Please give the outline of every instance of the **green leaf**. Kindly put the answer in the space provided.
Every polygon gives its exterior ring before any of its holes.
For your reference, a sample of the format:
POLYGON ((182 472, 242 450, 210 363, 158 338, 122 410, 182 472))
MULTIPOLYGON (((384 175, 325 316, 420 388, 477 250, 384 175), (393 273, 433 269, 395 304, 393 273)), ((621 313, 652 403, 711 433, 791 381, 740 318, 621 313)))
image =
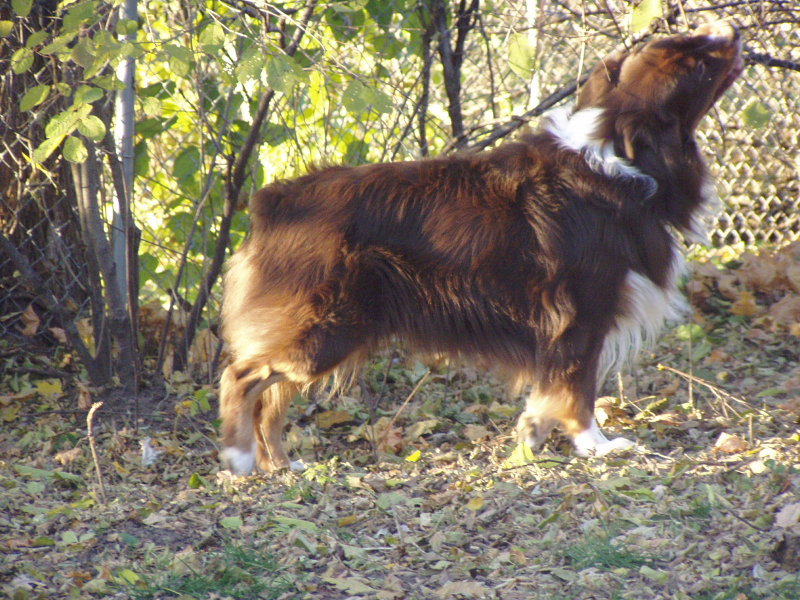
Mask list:
POLYGON ((30 481, 25 487, 27 495, 35 495, 41 493, 45 490, 45 484, 40 481, 30 481))
POLYGON ((633 35, 647 30, 650 26, 653 20, 663 17, 663 8, 661 0, 641 0, 637 6, 632 7, 629 17, 630 19, 630 30, 633 35))
POLYGON ((75 37, 75 33, 67 33, 57 37, 49 44, 43 47, 40 51, 43 54, 54 54, 65 50, 75 37))
POLYGON ((234 530, 238 530, 243 526, 243 522, 241 518, 237 516, 235 517, 226 517, 222 518, 219 522, 220 526, 227 529, 234 530))
POLYGON ((56 544, 55 540, 51 537, 47 536, 42 536, 35 538, 32 542, 32 546, 37 547, 46 547, 55 546, 56 544))
POLYGON ((83 37, 72 49, 71 57, 74 62, 85 69, 89 69, 93 64, 95 60, 94 49, 91 39, 87 37, 83 37))
POLYGON ((377 506, 383 510, 387 510, 395 505, 402 504, 406 504, 409 498, 400 492, 385 492, 378 495, 376 502, 377 506))
POLYGON ((155 117, 159 116, 162 112, 163 107, 161 100, 155 97, 146 97, 141 100, 142 107, 142 111, 146 116, 151 117, 155 117))
POLYGON ((511 36, 508 47, 508 63, 512 71, 526 81, 530 80, 533 74, 536 61, 536 51, 530 40, 528 35, 524 33, 518 33, 511 36))
POLYGON ((191 146, 183 150, 176 158, 173 167, 173 175, 180 181, 188 179, 198 172, 200 165, 200 154, 199 149, 195 146, 191 146))
POLYGON ((83 480, 80 476, 75 474, 63 471, 57 470, 53 472, 53 481, 59 481, 64 482, 72 484, 82 484, 83 480))
POLYGON ((346 109, 353 114, 358 114, 374 110, 379 113, 383 113, 390 112, 393 107, 392 101, 390 97, 376 88, 370 87, 357 80, 353 80, 348 85, 342 95, 342 102, 346 109))
POLYGON ((53 476, 53 471, 50 471, 36 468, 25 465, 15 465, 14 468, 20 475, 28 477, 39 480, 49 478, 53 476))
POLYGON ((50 92, 50 87, 47 85, 38 85, 28 90, 21 99, 19 107, 20 111, 27 111, 43 102, 48 96, 50 92))
POLYGON ((772 112, 764 103, 757 99, 753 99, 744 110, 743 113, 744 122, 751 128, 762 128, 768 124, 772 116, 772 112))
POLYGON ((29 48, 18 48, 11 57, 11 69, 16 74, 20 74, 29 70, 33 63, 34 59, 34 54, 29 48))
POLYGON ((97 2, 94 0, 90 0, 79 3, 72 6, 64 17, 62 26, 64 32, 76 32, 82 24, 87 23, 95 22, 100 19, 100 14, 97 10, 97 2))
POLYGON ((72 105, 78 105, 86 103, 92 103, 100 99, 104 96, 104 92, 101 89, 87 85, 82 85, 76 90, 72 105))
POLYGON ((388 113, 392 111, 393 105, 391 97, 376 88, 365 86, 366 92, 365 90, 364 99, 370 107, 373 110, 379 113, 388 113))
POLYGON ((106 131, 105 125, 96 115, 89 115, 78 123, 78 130, 81 134, 94 141, 100 141, 105 137, 106 131))
POLYGON ((266 65, 266 60, 260 48, 255 47, 251 47, 243 53, 236 67, 235 72, 237 80, 242 83, 259 78, 266 65))
MULTIPOLYGON (((71 134, 77 127, 79 121, 84 116, 77 111, 72 109, 68 109, 58 114, 53 116, 45 127, 45 134, 48 139, 71 134)), ((86 107, 91 111, 91 106, 83 104, 81 107, 86 107)))
POLYGON ((365 164, 367 161, 367 154, 370 146, 363 140, 355 140, 347 144, 347 149, 343 159, 344 164, 355 166, 356 165, 365 164))
POLYGON ((690 341, 693 343, 697 343, 704 339, 706 334, 702 327, 700 325, 691 323, 693 324, 684 324, 676 327, 675 332, 677 339, 684 341, 690 341))
POLYGON ((352 114, 357 114, 365 112, 369 107, 366 97, 366 93, 367 87, 359 81, 353 80, 348 85, 342 95, 341 100, 345 108, 352 114))
POLYGON ((290 92, 298 79, 295 69, 295 64, 289 58, 284 55, 278 54, 270 58, 267 64, 267 79, 269 86, 277 91, 286 93, 290 92))
MULTIPOLYGON (((14 25, 13 21, 4 20, 0 20, 0 37, 5 37, 9 35, 13 30, 13 25, 14 25)), ((41 33, 40 31, 36 33, 41 33)))
POLYGON ((199 475, 199 474, 195 472, 190 477, 188 483, 188 487, 192 489, 197 489, 203 486, 203 479, 199 475))
POLYGON ((365 20, 365 14, 363 10, 355 9, 344 3, 334 3, 329 6, 333 9, 326 11, 325 15, 327 23, 337 41, 341 42, 351 40, 362 31, 365 20))
POLYGON ((265 128, 265 140, 269 145, 274 147, 279 145, 288 139, 293 139, 293 129, 281 124, 268 123, 265 128))
POLYGON ((35 163, 43 163, 62 142, 65 136, 61 135, 45 139, 34 151, 32 158, 35 163))
POLYGON ((175 75, 182 77, 187 76, 193 65, 193 56, 192 51, 188 48, 171 44, 166 46, 164 50, 167 54, 169 65, 175 75))
POLYGON ((114 74, 108 75, 94 78, 93 82, 101 88, 109 91, 120 90, 124 89, 125 87, 124 83, 117 78, 114 74))
POLYGON ((643 576, 657 583, 662 585, 666 584, 669 580, 670 576, 667 572, 654 569, 646 565, 642 565, 639 570, 639 573, 643 576))
POLYGON ((29 15, 32 5, 32 0, 12 0, 11 3, 13 9, 16 14, 21 17, 26 17, 29 15))
POLYGON ((121 579, 126 583, 130 585, 136 585, 142 579, 139 575, 133 571, 129 569, 122 569, 117 572, 117 576, 121 579))
POLYGON ((209 53, 215 53, 221 48, 225 41, 225 33, 222 25, 216 22, 212 22, 211 24, 204 28, 199 37, 199 43, 203 50, 209 53))
POLYGON ((299 529, 310 532, 317 532, 319 529, 317 525, 313 522, 295 518, 280 516, 274 516, 273 520, 289 529, 299 529))
POLYGON ((122 19, 117 22, 115 30, 118 35, 123 36, 133 36, 137 33, 138 29, 138 24, 136 20, 128 19, 122 19))
POLYGON ((137 122, 135 127, 136 133, 146 139, 154 136, 160 133, 164 130, 163 121, 165 120, 158 118, 148 118, 137 122))
POLYGON ((73 531, 70 530, 62 532, 62 538, 60 544, 63 545, 69 545, 78 543, 78 535, 73 531))
POLYGON ((133 548, 137 547, 141 544, 141 540, 137 537, 129 533, 122 531, 119 535, 121 541, 128 546, 133 548))
POLYGON ((79 138, 69 135, 65 141, 63 151, 64 158, 70 162, 75 163, 83 163, 88 157, 88 152, 83 142, 79 138))
MULTIPOLYGON (((134 172, 136 176, 145 176, 149 171, 150 164, 149 155, 147 151, 147 144, 146 140, 141 140, 134 146, 134 172)), ((144 278, 141 282, 145 282, 144 278)))
POLYGON ((25 43, 25 47, 33 49, 33 48, 42 44, 44 40, 48 38, 49 34, 47 31, 37 31, 32 34, 28 38, 25 43))

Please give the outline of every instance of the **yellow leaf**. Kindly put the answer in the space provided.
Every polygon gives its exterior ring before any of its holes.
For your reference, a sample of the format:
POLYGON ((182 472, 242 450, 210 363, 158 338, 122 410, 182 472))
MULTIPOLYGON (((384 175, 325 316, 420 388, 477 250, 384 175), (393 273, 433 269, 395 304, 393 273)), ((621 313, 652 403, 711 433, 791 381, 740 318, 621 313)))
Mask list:
POLYGON ((0 409, 0 419, 4 422, 12 422, 16 419, 20 409, 20 405, 12 405, 10 406, 6 406, 0 409))
POLYGON ((476 512, 482 509, 485 503, 484 498, 481 494, 470 499, 466 505, 468 509, 476 512))
POLYGON ((405 458, 406 461, 411 462, 418 462, 420 459, 422 454, 420 450, 416 450, 413 452, 405 458))
POLYGON ((328 429, 340 424, 350 422, 354 420, 353 415, 346 411, 342 410, 330 410, 317 414, 316 421, 318 426, 323 429, 328 429))
POLYGON ((503 465, 506 468, 517 467, 531 463, 535 458, 533 451, 528 445, 523 442, 519 442, 516 446, 511 454, 503 465))
POLYGON ((175 410, 178 415, 184 415, 189 413, 194 402, 193 400, 185 400, 180 402, 175 405, 175 410))
POLYGON ((112 464, 117 472, 119 474, 124 476, 129 474, 131 472, 117 461, 113 461, 112 464))
POLYGON ((338 519, 338 527, 345 527, 356 523, 360 518, 356 515, 349 515, 338 519))
POLYGON ((629 17, 630 21, 630 29, 633 34, 639 33, 648 29, 654 19, 663 18, 663 9, 661 0, 641 0, 638 5, 632 7, 629 17))
POLYGON ((737 316, 752 316, 756 314, 758 310, 758 306, 752 293, 746 290, 741 292, 736 300, 731 307, 731 313, 737 316))
POLYGON ((61 381, 57 379, 50 379, 46 380, 43 380, 36 382, 35 386, 39 394, 43 397, 50 400, 54 400, 63 396, 63 391, 61 381))

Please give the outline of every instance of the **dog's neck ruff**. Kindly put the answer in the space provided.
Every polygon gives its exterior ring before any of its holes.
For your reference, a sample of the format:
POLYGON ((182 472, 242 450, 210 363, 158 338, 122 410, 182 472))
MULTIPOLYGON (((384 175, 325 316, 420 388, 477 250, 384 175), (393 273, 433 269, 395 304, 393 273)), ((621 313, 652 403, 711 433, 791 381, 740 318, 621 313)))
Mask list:
MULTIPOLYGON (((587 108, 574 112, 568 107, 561 107, 548 112, 545 130, 556 138, 563 147, 581 155, 592 170, 601 175, 634 179, 643 184, 645 199, 652 197, 657 191, 658 183, 653 177, 642 172, 625 158, 616 154, 611 140, 603 139, 597 136, 599 125, 604 109, 600 108, 587 108)), ((673 228, 689 244, 695 243, 707 246, 710 242, 707 222, 720 206, 713 181, 707 176, 700 190, 701 201, 692 216, 688 227, 673 228)))
POLYGON ((612 141, 598 138, 597 133, 603 112, 602 108, 588 108, 575 112, 565 106, 551 111, 547 116, 548 122, 545 126, 545 130, 558 139, 562 146, 581 155, 591 169, 600 174, 610 177, 622 177, 636 180, 644 185, 645 198, 651 197, 657 190, 657 183, 655 179, 643 173, 624 158, 615 153, 612 141))

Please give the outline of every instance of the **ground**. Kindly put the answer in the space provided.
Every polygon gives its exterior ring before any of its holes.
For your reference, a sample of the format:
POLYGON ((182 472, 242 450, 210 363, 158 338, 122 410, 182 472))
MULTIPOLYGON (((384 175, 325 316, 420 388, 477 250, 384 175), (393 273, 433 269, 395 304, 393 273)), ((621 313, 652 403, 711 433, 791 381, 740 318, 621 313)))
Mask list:
POLYGON ((165 388, 144 387, 134 415, 134 400, 119 392, 87 389, 66 352, 33 352, 2 342, 0 357, 5 368, 0 385, 0 594, 15 598, 370 598, 390 600, 466 598, 529 599, 800 599, 800 439, 797 422, 800 411, 800 312, 800 249, 737 256, 706 256, 694 263, 687 290, 695 307, 695 317, 668 330, 657 347, 643 354, 637 367, 608 383, 596 412, 606 432, 637 440, 636 450, 600 459, 573 458, 569 442, 556 435, 537 453, 517 446, 511 435, 521 404, 488 376, 469 367, 441 364, 432 369, 394 352, 375 358, 346 398, 296 401, 286 439, 293 455, 309 464, 305 471, 235 478, 218 467, 214 385, 197 376, 172 375, 165 388), (106 402, 93 418, 96 459, 87 434, 87 408, 98 399, 106 402))

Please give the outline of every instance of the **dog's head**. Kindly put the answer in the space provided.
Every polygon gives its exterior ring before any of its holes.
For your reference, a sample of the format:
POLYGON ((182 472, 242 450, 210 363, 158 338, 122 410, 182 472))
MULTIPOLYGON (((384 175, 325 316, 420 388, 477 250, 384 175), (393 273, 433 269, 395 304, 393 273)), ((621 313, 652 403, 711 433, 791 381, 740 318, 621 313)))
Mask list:
POLYGON ((736 28, 724 21, 699 27, 690 34, 673 36, 652 41, 628 52, 613 54, 598 65, 580 90, 576 110, 593 107, 604 108, 607 118, 601 136, 614 139, 616 152, 635 162, 639 151, 666 142, 685 143, 691 139, 700 120, 743 71, 740 36, 736 28), (654 129, 661 133, 658 140, 651 139, 654 129))

